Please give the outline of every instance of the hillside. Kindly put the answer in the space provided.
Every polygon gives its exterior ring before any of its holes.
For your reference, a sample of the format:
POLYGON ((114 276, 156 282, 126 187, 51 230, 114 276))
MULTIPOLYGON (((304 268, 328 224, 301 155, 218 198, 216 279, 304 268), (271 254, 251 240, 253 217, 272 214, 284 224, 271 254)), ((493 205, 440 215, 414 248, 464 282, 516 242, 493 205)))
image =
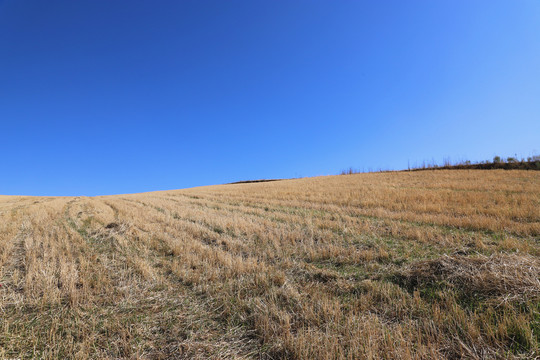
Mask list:
POLYGON ((373 173, 215 186, 151 193, 96 197, 0 197, 0 308, 3 322, 0 331, 0 358, 130 358, 153 359, 183 358, 344 359, 381 359, 532 358, 540 355, 540 172, 516 170, 430 170, 419 172, 373 173))

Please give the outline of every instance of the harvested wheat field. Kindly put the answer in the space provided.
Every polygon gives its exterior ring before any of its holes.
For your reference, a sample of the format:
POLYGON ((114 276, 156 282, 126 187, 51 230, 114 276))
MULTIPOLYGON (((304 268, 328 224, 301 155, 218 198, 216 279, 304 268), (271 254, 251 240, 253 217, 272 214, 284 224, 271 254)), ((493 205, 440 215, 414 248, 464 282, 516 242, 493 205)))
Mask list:
POLYGON ((362 174, 216 186, 140 194, 96 197, 0 197, 0 289, 1 299, 0 358, 155 359, 183 358, 282 359, 461 359, 533 358, 540 355, 540 172, 515 170, 442 170, 434 171, 362 174))

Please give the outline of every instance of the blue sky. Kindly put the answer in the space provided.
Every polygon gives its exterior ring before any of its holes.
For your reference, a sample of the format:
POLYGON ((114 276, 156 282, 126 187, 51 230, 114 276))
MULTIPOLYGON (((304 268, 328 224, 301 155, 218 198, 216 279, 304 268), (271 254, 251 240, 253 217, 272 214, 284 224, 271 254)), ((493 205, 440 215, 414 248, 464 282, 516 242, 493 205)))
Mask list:
POLYGON ((281 178, 335 174, 350 166, 361 169, 402 168, 427 160, 460 159, 485 160, 497 155, 526 157, 540 150, 540 0, 348 1, 228 1, 0 0, 0 194, 49 195, 99 195, 173 189, 250 179, 281 178))

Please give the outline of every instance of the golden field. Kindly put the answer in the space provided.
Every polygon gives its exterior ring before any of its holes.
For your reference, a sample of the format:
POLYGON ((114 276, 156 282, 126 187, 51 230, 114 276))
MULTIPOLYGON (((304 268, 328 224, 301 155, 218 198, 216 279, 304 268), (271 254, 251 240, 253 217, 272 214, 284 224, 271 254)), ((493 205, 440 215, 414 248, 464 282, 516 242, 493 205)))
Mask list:
POLYGON ((442 170, 430 171, 360 174, 217 186, 138 194, 95 197, 28 197, 0 196, 0 359, 27 358, 62 359, 174 359, 178 358, 253 359, 474 359, 536 358, 540 353, 540 172, 516 170, 442 170))

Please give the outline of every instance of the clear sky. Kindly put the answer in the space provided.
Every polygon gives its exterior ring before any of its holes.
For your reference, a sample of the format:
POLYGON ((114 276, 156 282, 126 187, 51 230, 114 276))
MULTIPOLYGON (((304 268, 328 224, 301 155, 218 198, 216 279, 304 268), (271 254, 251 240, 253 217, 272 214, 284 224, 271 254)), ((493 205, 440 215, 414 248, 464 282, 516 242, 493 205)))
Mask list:
POLYGON ((224 1, 0 0, 0 194, 49 195, 90 195, 127 193, 180 188, 250 179, 281 178, 335 174, 350 166, 361 169, 401 168, 430 159, 492 159, 494 155, 526 157, 540 152, 540 0, 315 1, 231 0, 224 1))

